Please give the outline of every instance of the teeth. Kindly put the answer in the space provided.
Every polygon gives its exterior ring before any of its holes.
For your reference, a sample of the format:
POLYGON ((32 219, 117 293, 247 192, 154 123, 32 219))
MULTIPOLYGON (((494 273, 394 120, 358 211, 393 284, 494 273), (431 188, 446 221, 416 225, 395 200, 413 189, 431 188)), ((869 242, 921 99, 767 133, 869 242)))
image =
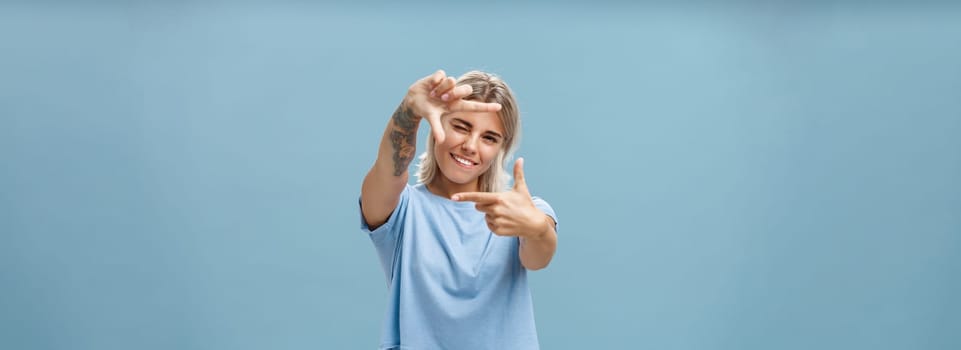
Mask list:
POLYGON ((472 166, 473 164, 473 163, 460 157, 454 156, 454 159, 460 163, 466 166, 472 166))

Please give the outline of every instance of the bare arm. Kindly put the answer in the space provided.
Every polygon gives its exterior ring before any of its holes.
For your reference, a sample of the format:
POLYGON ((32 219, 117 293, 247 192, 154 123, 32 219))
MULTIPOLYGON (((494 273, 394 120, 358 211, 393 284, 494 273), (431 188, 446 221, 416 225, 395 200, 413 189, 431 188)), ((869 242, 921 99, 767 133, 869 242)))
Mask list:
POLYGON ((398 203, 399 197, 409 177, 408 167, 416 152, 416 139, 420 118, 416 117, 406 103, 402 102, 394 113, 387 125, 381 140, 377 159, 363 181, 361 192, 361 204, 362 214, 371 231, 385 223, 398 203))
POLYGON ((400 195, 409 179, 408 167, 416 153, 417 130, 421 120, 426 119, 430 124, 433 136, 439 142, 443 141, 444 135, 440 120, 443 114, 455 111, 497 111, 502 107, 496 103, 484 103, 460 100, 473 92, 469 85, 455 86, 456 80, 447 76, 441 69, 433 74, 417 81, 409 88, 407 94, 389 121, 382 137, 376 161, 364 179, 361 191, 361 208, 363 217, 369 228, 374 229, 384 224, 398 204, 400 195))
POLYGON ((485 219, 490 230, 497 235, 519 237, 519 257, 523 266, 529 270, 537 270, 547 267, 555 253, 557 245, 556 224, 553 219, 536 207, 527 187, 523 169, 523 158, 518 158, 515 163, 514 170, 514 188, 510 191, 494 193, 490 192, 466 192, 454 194, 451 200, 460 201, 473 201, 477 210, 485 213, 485 219))
POLYGON ((543 213, 544 223, 544 231, 538 234, 519 238, 520 242, 520 249, 519 255, 522 265, 529 270, 538 270, 547 267, 551 260, 556 250, 557 244, 557 238, 554 220, 549 216, 543 213))

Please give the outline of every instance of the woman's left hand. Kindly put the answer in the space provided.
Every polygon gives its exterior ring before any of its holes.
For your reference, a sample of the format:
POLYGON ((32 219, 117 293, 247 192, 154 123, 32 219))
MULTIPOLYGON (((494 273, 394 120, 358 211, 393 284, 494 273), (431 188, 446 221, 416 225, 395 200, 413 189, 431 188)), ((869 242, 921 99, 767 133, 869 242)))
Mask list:
POLYGON ((535 206, 527 187, 523 172, 523 158, 519 158, 515 163, 514 170, 514 185, 511 191, 495 193, 489 192, 466 192, 454 194, 451 199, 455 201, 475 201, 477 210, 484 212, 487 225, 493 233, 503 236, 513 236, 536 239, 548 233, 550 228, 552 219, 535 206))

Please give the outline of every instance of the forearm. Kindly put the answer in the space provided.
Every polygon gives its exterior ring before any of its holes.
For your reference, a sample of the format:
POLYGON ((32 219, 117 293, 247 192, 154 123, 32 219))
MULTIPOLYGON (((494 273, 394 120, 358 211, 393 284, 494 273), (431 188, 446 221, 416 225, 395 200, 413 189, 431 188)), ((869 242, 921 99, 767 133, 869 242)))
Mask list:
POLYGON ((395 111, 387 125, 381 140, 377 159, 365 178, 361 190, 361 203, 364 216, 370 226, 378 226, 384 222, 396 206, 398 198, 408 180, 409 175, 407 170, 409 165, 416 153, 416 137, 420 119, 412 114, 407 104, 402 102, 395 111))
POLYGON ((388 166, 391 171, 392 176, 397 177, 406 174, 409 165, 416 153, 416 140, 419 123, 421 118, 415 116, 405 102, 402 102, 395 111, 382 139, 380 150, 378 156, 378 163, 388 166))
POLYGON ((519 254, 522 265, 529 270, 538 270, 547 267, 551 260, 556 250, 557 244, 557 237, 553 219, 544 214, 545 220, 543 231, 537 234, 520 238, 520 243, 519 254))

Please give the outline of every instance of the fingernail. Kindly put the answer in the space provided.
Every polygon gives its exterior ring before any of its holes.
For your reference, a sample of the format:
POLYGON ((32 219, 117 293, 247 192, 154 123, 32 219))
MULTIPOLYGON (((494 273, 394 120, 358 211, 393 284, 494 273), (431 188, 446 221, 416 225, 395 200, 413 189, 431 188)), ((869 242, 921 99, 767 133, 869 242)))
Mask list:
POLYGON ((441 96, 441 98, 443 101, 447 101, 449 98, 450 97, 448 93, 447 95, 445 92, 445 94, 441 96))
POLYGON ((454 195, 450 198, 454 201, 458 201, 460 197, 461 196, 455 195, 454 195))

